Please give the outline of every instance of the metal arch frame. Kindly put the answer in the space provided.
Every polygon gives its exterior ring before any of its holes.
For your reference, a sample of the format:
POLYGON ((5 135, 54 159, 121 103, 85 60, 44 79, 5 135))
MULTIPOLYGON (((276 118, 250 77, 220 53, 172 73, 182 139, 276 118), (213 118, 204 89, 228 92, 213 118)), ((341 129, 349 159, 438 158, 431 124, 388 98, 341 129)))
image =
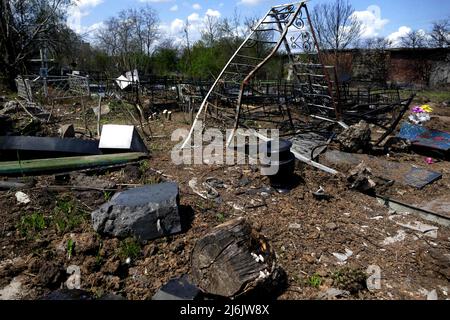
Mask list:
MULTIPOLYGON (((289 15, 294 14, 285 26, 285 28, 282 32, 272 51, 251 71, 247 75, 240 83, 240 89, 237 101, 233 133, 229 138, 228 144, 233 137, 238 124, 244 91, 249 81, 275 54, 283 43, 285 44, 290 60, 291 57, 289 45, 286 39, 290 27, 295 23, 298 16, 302 9, 306 7, 306 1, 299 1, 294 3, 275 6, 270 9, 258 22, 228 61, 204 98, 194 119, 193 123, 187 137, 180 147, 185 148, 192 138, 193 132, 197 124, 202 113, 205 112, 205 116, 209 103, 210 105, 209 98, 223 78, 229 67, 242 50, 249 42, 253 40, 252 37, 264 23, 269 23, 264 21, 270 16, 275 17, 282 11, 278 9, 290 8, 293 12, 289 13, 289 15)), ((271 23, 278 23, 279 33, 282 26, 280 19, 270 22, 271 23)), ((313 30, 309 19, 308 21, 312 30, 313 30)), ((318 48, 317 42, 316 47, 318 48)), ((309 18, 307 11, 306 12, 309 18)))

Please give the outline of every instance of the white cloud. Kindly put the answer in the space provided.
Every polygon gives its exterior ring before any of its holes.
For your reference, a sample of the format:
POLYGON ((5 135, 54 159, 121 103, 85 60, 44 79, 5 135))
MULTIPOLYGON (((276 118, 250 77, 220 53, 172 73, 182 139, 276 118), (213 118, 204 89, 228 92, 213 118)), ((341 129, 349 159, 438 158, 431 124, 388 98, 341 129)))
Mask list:
POLYGON ((103 0, 77 0, 73 3, 79 8, 82 8, 95 7, 100 4, 103 3, 103 0))
POLYGON ((381 10, 379 6, 375 5, 371 5, 364 11, 356 11, 353 13, 353 17, 360 21, 362 25, 362 38, 369 38, 378 36, 380 31, 385 27, 385 25, 389 23, 389 19, 381 19, 381 10))
POLYGON ((140 2, 147 3, 164 3, 171 2, 174 0, 139 0, 140 2))
POLYGON ((170 28, 170 32, 173 34, 179 33, 179 32, 183 30, 184 25, 184 21, 180 19, 177 18, 171 22, 170 28))
POLYGON ((173 12, 178 11, 179 8, 178 5, 173 5, 169 10, 173 12))
POLYGON ((200 20, 200 17, 198 13, 192 13, 192 14, 187 17, 189 18, 187 18, 190 23, 197 22, 200 20))
POLYGON ((195 10, 199 10, 203 7, 198 3, 194 3, 192 6, 193 9, 195 10))
POLYGON ((208 9, 206 13, 205 14, 206 16, 215 17, 219 18, 221 15, 221 13, 220 12, 216 10, 208 9))
POLYGON ((66 24, 77 33, 81 33, 86 32, 87 27, 82 26, 81 21, 82 17, 88 16, 90 13, 90 9, 94 8, 103 2, 103 0, 76 0, 73 5, 68 8, 67 13, 67 17, 66 24))
POLYGON ((413 30, 409 27, 405 26, 401 26, 398 30, 392 33, 388 36, 387 35, 386 39, 392 42, 392 46, 398 46, 400 43, 401 38, 408 34, 408 33, 412 31, 413 30))
POLYGON ((242 0, 238 3, 240 4, 254 6, 259 4, 267 0, 242 0))
POLYGON ((208 20, 208 17, 220 17, 221 13, 216 10, 208 9, 203 16, 198 13, 199 12, 194 12, 188 16, 185 20, 178 18, 174 20, 168 24, 163 23, 161 26, 161 30, 168 38, 172 39, 174 44, 182 46, 186 44, 186 40, 184 36, 184 31, 186 27, 186 21, 188 24, 188 29, 189 37, 191 44, 200 39, 201 37, 201 31, 204 27, 205 22, 208 20))

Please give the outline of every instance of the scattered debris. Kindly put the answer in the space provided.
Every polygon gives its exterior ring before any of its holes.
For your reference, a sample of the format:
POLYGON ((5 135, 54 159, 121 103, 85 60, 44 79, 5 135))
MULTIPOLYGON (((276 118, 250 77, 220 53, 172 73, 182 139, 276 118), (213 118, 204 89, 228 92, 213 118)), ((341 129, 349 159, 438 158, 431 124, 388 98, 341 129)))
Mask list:
POLYGON ((318 295, 318 299, 327 300, 331 299, 336 298, 348 297, 350 294, 350 292, 345 290, 341 290, 336 288, 330 288, 325 292, 321 293, 318 295))
POLYGON ((188 183, 189 186, 195 194, 199 195, 202 198, 208 200, 212 200, 216 199, 216 201, 220 201, 220 195, 218 191, 206 181, 202 185, 206 188, 203 190, 198 187, 198 179, 194 177, 188 183))
POLYGON ((339 264, 345 264, 348 258, 349 258, 353 255, 353 251, 352 251, 349 249, 345 248, 345 253, 332 253, 333 256, 339 260, 339 264))
POLYGON ((31 202, 31 201, 28 195, 20 191, 19 191, 15 193, 16 200, 20 203, 23 204, 27 204, 31 202))
POLYGON ((360 191, 365 192, 373 191, 376 185, 376 184, 372 179, 372 171, 363 160, 362 162, 349 172, 348 177, 347 175, 347 180, 350 184, 350 189, 356 189, 360 191))
POLYGON ((422 289, 419 290, 420 294, 426 297, 427 300, 438 300, 438 298, 437 291, 434 289, 430 291, 427 290, 422 288, 422 289))
POLYGON ((288 227, 290 229, 300 229, 302 228, 301 224, 297 223, 290 223, 288 227))
POLYGON ((312 193, 315 199, 320 200, 329 200, 333 197, 331 195, 327 194, 322 186, 321 185, 317 191, 312 193))
POLYGON ((394 221, 396 224, 405 228, 419 232, 429 237, 433 238, 437 238, 437 232, 439 228, 435 226, 425 224, 419 221, 406 222, 398 221, 400 220, 404 220, 408 216, 402 215, 393 215, 389 217, 389 220, 394 221))
POLYGON ((94 230, 102 234, 105 234, 123 238, 133 236, 142 241, 153 239, 177 233, 181 231, 181 227, 179 205, 179 192, 177 183, 160 183, 162 184, 148 185, 128 190, 118 193, 109 201, 91 214, 94 230))
POLYGON ((92 109, 96 117, 97 116, 98 118, 99 114, 99 109, 101 109, 100 115, 102 116, 105 115, 109 114, 111 111, 109 105, 101 105, 101 107, 93 107, 92 109))
POLYGON ((22 285, 23 277, 15 277, 17 278, 13 278, 11 282, 5 287, 1 289, 0 290, 0 300, 18 300, 21 298, 22 292, 22 285))
POLYGON ((406 239, 406 232, 403 230, 398 230, 396 235, 394 236, 385 238, 383 242, 382 243, 383 246, 385 246, 398 242, 400 242, 406 239))

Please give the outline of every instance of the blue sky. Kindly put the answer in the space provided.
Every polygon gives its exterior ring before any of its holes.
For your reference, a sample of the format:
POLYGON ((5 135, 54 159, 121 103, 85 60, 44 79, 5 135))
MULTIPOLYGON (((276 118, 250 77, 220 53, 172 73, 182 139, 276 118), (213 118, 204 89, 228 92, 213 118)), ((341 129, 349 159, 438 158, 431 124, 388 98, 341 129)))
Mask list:
MULTIPOLYGON (((193 37, 198 36, 198 30, 205 15, 209 15, 225 17, 232 16, 237 7, 242 17, 249 16, 261 17, 272 6, 289 2, 289 0, 198 0, 191 1, 185 0, 75 0, 78 5, 71 9, 68 24, 81 33, 96 29, 107 18, 116 15, 118 11, 128 8, 138 8, 148 4, 157 11, 162 22, 162 31, 172 38, 178 38, 182 29, 182 23, 188 19, 192 22, 193 37)), ((450 0, 349 0, 356 10, 356 14, 365 26, 364 37, 377 36, 387 37, 395 42, 400 37, 412 29, 423 30, 429 30, 432 22, 450 16, 450 0)), ((318 3, 328 2, 325 0, 312 0, 307 3, 311 7, 318 3)))

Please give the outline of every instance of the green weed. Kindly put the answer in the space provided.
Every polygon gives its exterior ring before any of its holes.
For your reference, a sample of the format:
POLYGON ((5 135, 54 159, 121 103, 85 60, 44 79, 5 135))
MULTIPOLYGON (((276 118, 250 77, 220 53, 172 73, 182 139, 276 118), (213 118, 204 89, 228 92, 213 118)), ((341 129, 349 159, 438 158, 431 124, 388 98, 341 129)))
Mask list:
POLYGON ((79 207, 76 202, 72 199, 68 200, 64 199, 59 199, 56 203, 54 210, 53 222, 56 228, 59 233, 64 233, 75 229, 82 225, 82 223, 86 220, 87 212, 79 207))
POLYGON ((225 215, 222 213, 218 213, 216 216, 218 220, 220 223, 224 223, 225 221, 225 215))
POLYGON ((74 247, 74 243, 72 239, 70 238, 67 243, 67 247, 68 259, 70 259, 73 253, 74 247))
POLYGON ((30 215, 23 216, 21 219, 19 226, 20 233, 24 236, 26 236, 30 234, 30 233, 34 233, 39 232, 43 230, 47 227, 46 219, 44 215, 43 214, 38 212, 35 212, 30 215))
POLYGON ((103 195, 105 202, 110 200, 112 196, 112 192, 110 191, 105 191, 104 190, 103 195))
POLYGON ((322 279, 320 275, 316 274, 314 274, 308 278, 308 283, 311 287, 318 288, 319 288, 322 283, 322 279))
POLYGON ((133 259, 134 259, 140 256, 141 251, 141 247, 139 243, 136 239, 130 238, 129 238, 122 241, 121 241, 120 245, 119 254, 120 258, 124 260, 128 258, 133 259))

